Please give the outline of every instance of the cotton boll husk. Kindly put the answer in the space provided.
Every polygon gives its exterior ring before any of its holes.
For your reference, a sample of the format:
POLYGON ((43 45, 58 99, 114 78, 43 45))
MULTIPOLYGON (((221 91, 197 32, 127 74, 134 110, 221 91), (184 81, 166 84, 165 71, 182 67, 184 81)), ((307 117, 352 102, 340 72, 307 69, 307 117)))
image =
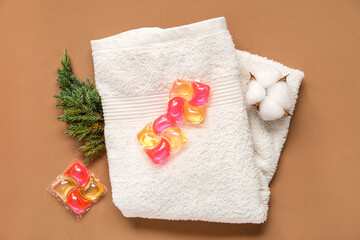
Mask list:
POLYGON ((260 104, 259 107, 259 111, 258 113, 261 118, 266 121, 269 121, 279 119, 283 117, 285 112, 284 111, 283 107, 280 105, 273 99, 267 96, 260 104))
POLYGON ((288 83, 286 82, 277 82, 277 83, 270 87, 267 91, 267 96, 274 100, 280 105, 281 105, 284 110, 290 111, 293 109, 295 100, 294 95, 288 83))
POLYGON ((252 105, 256 104, 260 102, 265 98, 266 92, 264 88, 256 81, 255 80, 251 80, 249 83, 248 88, 246 95, 247 103, 252 105))
POLYGON ((281 73, 279 71, 263 70, 257 70, 254 74, 255 77, 257 82, 262 86, 265 88, 267 88, 271 86, 277 82, 281 77, 281 73))

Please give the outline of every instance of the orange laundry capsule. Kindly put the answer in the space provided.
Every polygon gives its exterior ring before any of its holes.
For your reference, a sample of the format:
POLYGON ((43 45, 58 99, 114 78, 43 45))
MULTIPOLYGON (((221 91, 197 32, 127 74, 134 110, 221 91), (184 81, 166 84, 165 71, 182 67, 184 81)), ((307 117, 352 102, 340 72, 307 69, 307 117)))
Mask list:
POLYGON ((195 124, 202 124, 204 121, 206 111, 206 107, 205 105, 201 107, 197 107, 190 105, 187 101, 184 106, 184 117, 187 122, 195 124))
POLYGON ((70 177, 65 176, 61 176, 52 186, 51 188, 58 197, 65 202, 66 202, 67 196, 69 192, 73 189, 77 187, 77 184, 75 180, 70 177))
POLYGON ((162 133, 161 136, 168 140, 168 141, 170 144, 171 150, 175 151, 179 149, 186 143, 187 139, 186 137, 180 128, 174 127, 173 128, 169 128, 162 133))
POLYGON ((148 123, 138 134, 137 137, 139 142, 143 148, 147 149, 151 149, 157 146, 160 140, 158 136, 152 131, 152 123, 148 123))
POLYGON ((210 86, 197 81, 190 81, 178 79, 173 84, 173 85, 169 95, 170 99, 168 103, 167 112, 157 118, 151 123, 145 126, 142 131, 137 134, 138 140, 151 160, 156 164, 160 164, 167 160, 171 153, 181 148, 186 143, 187 139, 181 129, 177 127, 177 123, 184 120, 193 124, 199 124, 203 123, 205 118, 206 106, 210 93, 210 86))
POLYGON ((193 93, 193 87, 190 81, 188 81, 179 79, 175 81, 172 87, 170 94, 170 98, 177 97, 181 97, 188 101, 189 101, 192 99, 193 93))
POLYGON ((90 176, 90 179, 88 183, 85 187, 79 189, 79 192, 82 197, 88 200, 94 200, 98 198, 103 192, 103 186, 96 180, 94 176, 90 176))
POLYGON ((90 207, 94 203, 100 199, 107 191, 106 186, 101 183, 100 180, 95 177, 79 160, 75 159, 70 167, 62 174, 57 177, 55 181, 53 181, 47 189, 49 191, 60 200, 68 209, 72 211, 76 217, 80 218, 90 207))

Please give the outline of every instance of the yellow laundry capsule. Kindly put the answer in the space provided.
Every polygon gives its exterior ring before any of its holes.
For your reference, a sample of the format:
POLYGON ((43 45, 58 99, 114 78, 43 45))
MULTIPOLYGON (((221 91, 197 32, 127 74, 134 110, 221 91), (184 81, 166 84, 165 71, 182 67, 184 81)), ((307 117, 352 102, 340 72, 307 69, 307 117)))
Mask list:
POLYGON ((171 150, 174 151, 175 151, 181 148, 183 144, 185 144, 187 140, 186 136, 184 134, 181 129, 176 127, 171 127, 173 128, 169 128, 162 133, 161 136, 167 139, 170 144, 171 150))
POLYGON ((66 176, 62 176, 52 185, 52 189, 57 195, 57 196, 65 202, 66 202, 67 196, 69 192, 73 189, 77 187, 77 184, 75 180, 70 177, 66 176))
POLYGON ((95 176, 90 176, 90 180, 89 181, 85 187, 79 189, 79 192, 82 197, 88 200, 94 200, 98 198, 103 192, 104 190, 102 184, 97 181, 94 177, 95 176))
POLYGON ((174 97, 181 97, 189 101, 192 99, 193 95, 193 87, 190 81, 188 81, 179 79, 175 81, 172 87, 170 94, 170 99, 174 97))
POLYGON ((158 136, 152 131, 152 123, 150 123, 146 125, 137 135, 138 140, 142 147, 146 149, 152 149, 156 147, 160 140, 158 136))
POLYGON ((202 124, 205 118, 206 108, 206 106, 197 107, 193 106, 186 102, 184 106, 184 118, 187 122, 195 124, 202 124))

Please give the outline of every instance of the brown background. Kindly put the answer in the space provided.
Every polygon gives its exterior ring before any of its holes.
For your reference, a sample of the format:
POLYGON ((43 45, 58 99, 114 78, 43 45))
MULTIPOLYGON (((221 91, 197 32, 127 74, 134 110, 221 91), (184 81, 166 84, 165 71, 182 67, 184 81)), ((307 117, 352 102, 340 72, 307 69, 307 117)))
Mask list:
MULTIPOLYGON (((0 102, 1 106, 0 129, 0 174, 1 184, 0 207, 0 239, 210 239, 360 239, 360 127, 360 81, 359 77, 360 55, 360 1, 185 1, 104 1, 36 0, 28 1, 0 0, 0 71, 1 87, 0 102), (63 134, 66 125, 56 121, 56 117, 62 111, 55 109, 55 99, 51 96, 58 91, 55 79, 63 49, 67 48, 72 59, 75 72, 80 78, 94 77, 90 45, 89 41, 132 29, 147 26, 172 27, 220 16, 225 16, 236 47, 279 61, 288 66, 304 70, 305 76, 294 117, 276 176, 271 185, 272 191, 268 221, 261 225, 238 225, 213 223, 131 219, 125 219, 117 208, 111 202, 111 191, 78 222, 44 189, 56 176, 63 171, 73 157, 84 159, 76 150, 79 145, 75 140, 63 134)), ((106 155, 89 166, 109 187, 106 155)))

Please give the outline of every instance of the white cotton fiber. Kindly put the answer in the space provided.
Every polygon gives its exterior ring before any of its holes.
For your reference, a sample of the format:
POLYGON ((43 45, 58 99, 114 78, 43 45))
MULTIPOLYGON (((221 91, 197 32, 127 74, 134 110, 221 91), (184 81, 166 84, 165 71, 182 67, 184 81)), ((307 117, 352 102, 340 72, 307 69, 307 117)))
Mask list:
POLYGON ((260 103, 259 107, 259 111, 258 113, 261 118, 266 121, 270 121, 278 119, 284 116, 284 110, 282 106, 278 104, 275 100, 269 97, 267 97, 260 103))
POLYGON ((271 86, 277 82, 281 77, 281 73, 278 71, 262 70, 258 70, 253 73, 258 83, 265 88, 267 88, 271 86))
POLYGON ((252 73, 246 94, 247 103, 250 105, 256 105, 258 108, 258 113, 261 118, 266 121, 274 120, 290 115, 294 107, 295 103, 295 97, 293 92, 290 86, 286 80, 287 75, 281 75, 280 71, 272 70, 265 70, 261 69, 255 71, 252 73))
POLYGON ((249 81, 248 90, 246 94, 247 103, 252 105, 256 104, 260 102, 265 98, 266 92, 264 88, 256 81, 254 80, 249 81))
POLYGON ((293 109, 295 100, 294 95, 288 83, 286 82, 277 82, 277 83, 270 87, 267 91, 267 96, 274 100, 285 109, 285 110, 290 111, 293 109))

